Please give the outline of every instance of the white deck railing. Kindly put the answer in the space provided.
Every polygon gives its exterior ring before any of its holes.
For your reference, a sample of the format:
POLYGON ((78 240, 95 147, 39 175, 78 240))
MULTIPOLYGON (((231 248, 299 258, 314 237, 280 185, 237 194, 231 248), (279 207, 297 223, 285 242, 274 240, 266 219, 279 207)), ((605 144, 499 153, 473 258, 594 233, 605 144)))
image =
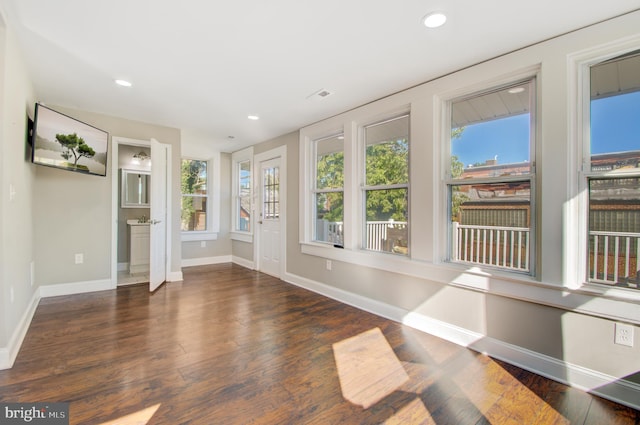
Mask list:
POLYGON ((462 225, 453 221, 452 226, 452 256, 454 261, 485 265, 490 265, 513 270, 529 271, 530 228, 469 225, 462 225))
MULTIPOLYGON (((366 224, 366 237, 367 245, 365 249, 379 251, 384 251, 389 229, 407 229, 407 222, 393 221, 368 221, 366 224)), ((344 233, 343 222, 330 222, 322 220, 318 220, 316 226, 316 240, 337 244, 343 244, 344 238, 344 233)))
POLYGON ((405 230, 407 233, 407 222, 401 221, 368 221, 366 224, 366 250, 383 251, 390 251, 391 246, 386 246, 389 238, 388 232, 391 229, 405 230))
MULTIPOLYGON (((453 261, 495 266, 515 270, 530 271, 530 228, 465 225, 452 222, 453 261)), ((640 248, 640 233, 589 231, 589 281, 614 285, 620 283, 633 288, 639 288, 640 265, 637 259, 640 248)), ((384 251, 388 228, 406 229, 407 222, 387 221, 369 221, 366 226, 367 250, 384 251)), ((344 238, 343 222, 329 222, 318 220, 318 228, 321 232, 319 240, 342 245, 344 238)))
POLYGON ((640 250, 640 233, 589 231, 589 277, 590 281, 599 283, 612 284, 622 283, 634 288, 638 288, 638 276, 640 273, 637 257, 640 250))

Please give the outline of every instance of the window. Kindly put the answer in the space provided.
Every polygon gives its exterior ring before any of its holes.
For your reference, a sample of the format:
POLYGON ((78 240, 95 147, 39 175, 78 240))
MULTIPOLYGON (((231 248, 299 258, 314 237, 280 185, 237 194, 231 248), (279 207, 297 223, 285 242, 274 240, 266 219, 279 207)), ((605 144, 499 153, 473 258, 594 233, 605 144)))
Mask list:
POLYGON ((408 241, 408 209, 409 193, 408 189, 409 175, 409 115, 402 116, 364 127, 365 164, 364 191, 364 236, 363 247, 368 250, 386 252, 404 255, 408 255, 409 246, 408 241))
POLYGON ((585 182, 588 189, 588 258, 587 273, 589 282, 627 288, 638 289, 640 269, 637 259, 640 248, 640 137, 640 66, 640 50, 590 66, 590 92, 589 101, 590 129, 585 158, 585 182))
POLYGON ((313 185, 314 224, 313 241, 343 246, 344 242, 344 231, 343 227, 344 209, 344 138, 341 134, 313 141, 315 156, 315 173, 313 185))
POLYGON ((533 79, 453 101, 450 105, 451 128, 450 149, 447 178, 448 205, 450 228, 450 261, 474 264, 531 273, 532 266, 534 214, 533 210, 535 171, 534 165, 535 81, 533 79))
POLYGON ((262 210, 261 219, 267 220, 272 219, 278 219, 280 216, 280 168, 276 166, 274 167, 267 167, 262 169, 262 181, 263 185, 262 190, 262 210))
POLYGON ((208 178, 207 161, 188 159, 182 159, 181 168, 181 190, 182 194, 181 215, 181 229, 183 232, 188 231, 194 231, 203 232, 208 230, 207 222, 208 186, 208 178))
POLYGON ((239 163, 238 166, 238 188, 237 186, 238 193, 236 201, 237 203, 236 231, 251 232, 251 195, 252 191, 251 184, 251 161, 247 160, 239 163))
POLYGON ((232 226, 230 235, 232 239, 250 243, 253 241, 252 236, 252 226, 253 198, 254 194, 253 189, 253 147, 234 152, 231 157, 232 161, 232 193, 231 208, 232 226))

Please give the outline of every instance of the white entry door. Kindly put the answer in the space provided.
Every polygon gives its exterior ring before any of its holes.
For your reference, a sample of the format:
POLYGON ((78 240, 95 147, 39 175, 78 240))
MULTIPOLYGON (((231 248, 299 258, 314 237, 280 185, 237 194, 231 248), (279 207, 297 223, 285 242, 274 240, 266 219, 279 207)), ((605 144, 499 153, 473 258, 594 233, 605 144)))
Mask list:
POLYGON ((151 292, 158 288, 166 279, 167 243, 167 200, 166 196, 167 192, 167 170, 169 145, 163 144, 151 138, 151 152, 152 174, 150 186, 151 186, 150 227, 150 265, 149 288, 151 292))
POLYGON ((259 258, 258 267, 260 271, 280 278, 281 262, 281 218, 281 157, 260 162, 259 187, 260 203, 259 201, 260 209, 258 220, 259 228, 259 258))

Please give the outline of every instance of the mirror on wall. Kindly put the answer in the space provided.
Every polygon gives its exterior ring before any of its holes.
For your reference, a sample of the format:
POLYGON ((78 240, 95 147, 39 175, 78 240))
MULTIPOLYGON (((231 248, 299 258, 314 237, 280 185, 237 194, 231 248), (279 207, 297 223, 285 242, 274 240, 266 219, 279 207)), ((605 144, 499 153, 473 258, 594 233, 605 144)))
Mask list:
POLYGON ((122 178, 121 189, 121 204, 122 208, 142 208, 150 206, 150 172, 146 171, 136 170, 121 169, 122 178))

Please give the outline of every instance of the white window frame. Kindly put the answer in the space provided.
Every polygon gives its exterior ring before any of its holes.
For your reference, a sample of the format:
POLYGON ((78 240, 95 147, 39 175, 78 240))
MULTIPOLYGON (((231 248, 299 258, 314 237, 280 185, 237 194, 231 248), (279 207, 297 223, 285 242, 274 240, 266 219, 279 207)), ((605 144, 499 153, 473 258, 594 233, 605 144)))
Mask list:
POLYGON ((231 222, 231 230, 230 235, 230 239, 249 243, 253 242, 254 229, 255 197, 254 185, 256 180, 253 174, 253 146, 245 149, 232 153, 232 177, 231 222), (250 215, 250 231, 243 231, 239 230, 240 200, 239 192, 240 178, 239 174, 240 170, 240 165, 248 161, 251 173, 250 194, 251 202, 250 215))
POLYGON ((338 118, 334 117, 311 127, 300 129, 300 173, 299 201, 301 206, 299 216, 299 242, 303 250, 313 250, 317 255, 326 256, 336 255, 351 248, 353 239, 352 233, 353 225, 353 214, 348 216, 347 211, 352 211, 353 205, 351 186, 352 178, 352 168, 348 165, 353 159, 352 145, 351 141, 355 132, 355 127, 350 126, 338 118), (343 219, 343 224, 345 231, 343 249, 337 248, 331 244, 314 241, 314 225, 315 209, 314 198, 316 159, 315 141, 327 138, 341 133, 344 137, 344 203, 343 207, 345 212, 343 219))
MULTIPOLYGON (((343 193, 343 212, 344 210, 344 193, 345 189, 344 184, 344 175, 346 172, 343 162, 343 186, 340 188, 331 188, 317 189, 317 157, 318 159, 317 151, 318 143, 329 139, 342 137, 344 142, 344 134, 340 132, 337 133, 328 135, 315 139, 311 141, 312 147, 311 147, 313 157, 311 167, 311 204, 312 202, 311 211, 312 215, 311 228, 311 241, 315 243, 332 246, 337 245, 332 242, 318 240, 316 237, 317 229, 317 220, 316 197, 318 194, 329 193, 343 193)), ((343 142, 343 157, 345 153, 345 147, 343 142)), ((343 229, 344 227, 344 215, 343 217, 343 229)), ((344 245, 344 240, 343 243, 342 248, 344 245)))
MULTIPOLYGON (((218 153, 212 157, 206 158, 182 155, 181 160, 195 160, 207 162, 207 189, 208 193, 207 200, 207 231, 181 231, 181 238, 182 242, 193 241, 217 240, 219 232, 220 192, 219 184, 220 178, 220 158, 218 153)), ((182 192, 179 197, 182 201, 182 192)), ((180 172, 180 178, 182 177, 180 172)))
POLYGON ((411 122, 412 116, 410 108, 402 109, 373 120, 359 126, 359 138, 358 149, 360 154, 358 171, 360 178, 360 192, 359 196, 360 204, 360 215, 359 237, 360 247, 363 251, 407 258, 411 257, 411 228, 410 224, 411 208, 411 132, 411 122), (366 184, 366 141, 365 132, 366 128, 384 124, 404 117, 408 118, 409 123, 408 134, 408 162, 407 166, 409 171, 407 182, 403 184, 381 185, 376 185, 370 186, 366 184), (407 234, 408 252, 406 255, 392 253, 384 251, 376 251, 367 249, 367 234, 366 230, 367 224, 367 214, 366 195, 368 191, 383 190, 392 190, 394 189, 406 189, 408 193, 407 220, 408 236, 407 234))
POLYGON ((565 247, 564 255, 569 265, 565 271, 565 282, 571 289, 580 289, 590 294, 640 300, 640 291, 604 285, 589 281, 588 271, 589 215, 589 180, 593 178, 606 177, 614 175, 621 178, 630 177, 640 177, 639 172, 623 173, 592 172, 590 168, 590 101, 590 81, 591 67, 603 62, 640 49, 640 35, 620 41, 588 49, 568 56, 569 99, 576 99, 575 104, 569 105, 569 136, 571 152, 569 159, 569 189, 574 201, 567 206, 579 219, 564 223, 565 238, 578 241, 575 245, 565 247))
POLYGON ((538 216, 536 206, 538 202, 536 165, 540 143, 537 139, 538 119, 538 88, 539 72, 525 71, 525 75, 517 75, 494 84, 487 84, 481 89, 470 90, 460 95, 448 98, 442 103, 443 113, 447 123, 443 127, 443 139, 445 139, 442 164, 444 188, 444 196, 440 199, 446 199, 445 204, 444 221, 442 227, 446 229, 445 243, 446 251, 442 254, 448 263, 455 264, 471 264, 462 262, 458 262, 451 259, 452 249, 450 207, 451 202, 450 193, 450 187, 478 183, 495 183, 525 181, 530 181, 530 200, 529 259, 529 271, 512 270, 504 267, 486 265, 471 263, 475 267, 481 270, 497 271, 501 273, 520 275, 536 276, 537 253, 536 249, 538 216), (530 171, 528 175, 519 175, 496 177, 488 177, 469 179, 453 179, 451 175, 451 109, 454 102, 470 99, 513 86, 521 85, 530 84, 530 96, 533 96, 533 100, 530 104, 530 132, 529 136, 530 146, 530 171))

